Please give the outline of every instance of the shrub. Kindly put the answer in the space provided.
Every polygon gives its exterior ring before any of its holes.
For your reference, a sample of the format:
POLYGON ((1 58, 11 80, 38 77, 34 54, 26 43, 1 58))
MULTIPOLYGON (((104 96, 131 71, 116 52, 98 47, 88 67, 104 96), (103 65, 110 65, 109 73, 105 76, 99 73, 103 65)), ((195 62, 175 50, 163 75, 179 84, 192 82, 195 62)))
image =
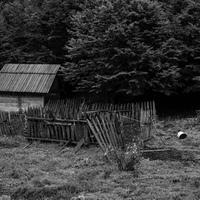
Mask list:
POLYGON ((125 149, 109 146, 106 151, 105 156, 113 163, 117 165, 119 171, 137 171, 141 156, 139 145, 136 141, 133 140, 131 143, 126 145, 125 149))

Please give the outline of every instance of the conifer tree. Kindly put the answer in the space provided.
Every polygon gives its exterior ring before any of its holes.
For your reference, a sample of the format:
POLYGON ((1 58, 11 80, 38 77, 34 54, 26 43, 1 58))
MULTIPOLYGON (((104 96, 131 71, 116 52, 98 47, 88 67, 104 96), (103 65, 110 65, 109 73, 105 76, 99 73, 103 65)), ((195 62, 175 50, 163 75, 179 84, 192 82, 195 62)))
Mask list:
POLYGON ((172 65, 162 59, 162 52, 161 48, 164 40, 162 33, 162 29, 168 22, 167 16, 159 2, 147 0, 105 0, 97 1, 85 1, 82 12, 79 12, 73 16, 73 37, 70 41, 67 46, 69 53, 68 57, 71 61, 66 63, 66 80, 73 82, 77 91, 101 92, 106 90, 108 92, 121 93, 135 95, 143 94, 146 90, 150 90, 160 91, 164 93, 168 93, 172 92, 173 88, 176 84, 176 81, 179 77, 179 69, 172 65))
POLYGON ((58 63, 62 64, 65 60, 65 55, 67 52, 64 47, 70 36, 69 34, 70 24, 70 13, 76 9, 76 2, 67 1, 63 0, 33 0, 29 1, 25 0, 14 0, 13 2, 9 2, 4 4, 1 4, 0 9, 0 34, 1 38, 0 45, 0 63, 1 67, 4 63, 12 62, 17 63, 58 63))

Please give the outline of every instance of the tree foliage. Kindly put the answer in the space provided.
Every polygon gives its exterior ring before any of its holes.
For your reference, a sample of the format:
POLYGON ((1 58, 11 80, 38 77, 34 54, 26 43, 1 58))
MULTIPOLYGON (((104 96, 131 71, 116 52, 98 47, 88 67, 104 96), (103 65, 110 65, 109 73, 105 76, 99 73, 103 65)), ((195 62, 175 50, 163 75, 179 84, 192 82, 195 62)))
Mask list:
POLYGON ((64 64, 63 72, 65 78, 78 92, 107 93, 112 95, 121 94, 140 95, 157 92, 169 95, 173 93, 195 91, 199 91, 200 87, 198 82, 194 82, 196 76, 200 76, 200 4, 199 0, 89 0, 12 0, 0 2, 0 67, 5 63, 11 62, 16 63, 57 63, 64 64))
POLYGON ((64 47, 66 43, 69 39, 70 19, 70 14, 73 9, 75 9, 75 4, 70 1, 60 0, 49 0, 25 1, 15 0, 15 1, 4 4, 1 5, 0 20, 0 34, 1 38, 0 45, 0 63, 2 64, 6 62, 25 63, 63 63, 65 59, 65 54, 67 53, 64 47))
POLYGON ((74 83, 78 91, 84 90, 90 92, 103 91, 138 95, 143 93, 148 90, 151 90, 168 93, 172 92, 172 88, 177 85, 176 80, 180 78, 179 68, 167 59, 168 55, 163 55, 164 51, 168 48, 170 44, 163 46, 166 40, 166 36, 163 29, 168 25, 169 20, 160 3, 148 0, 119 0, 115 1, 109 0, 97 1, 91 8, 91 2, 86 1, 83 11, 77 13, 73 16, 74 34, 67 47, 69 53, 68 57, 70 60, 66 66, 66 78, 74 83))

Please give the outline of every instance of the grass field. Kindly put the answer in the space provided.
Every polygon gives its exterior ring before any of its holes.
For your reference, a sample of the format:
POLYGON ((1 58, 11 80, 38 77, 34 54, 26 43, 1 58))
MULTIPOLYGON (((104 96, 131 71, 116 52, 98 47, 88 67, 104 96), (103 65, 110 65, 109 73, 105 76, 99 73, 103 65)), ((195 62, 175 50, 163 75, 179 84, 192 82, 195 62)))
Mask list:
POLYGON ((155 147, 170 148, 171 150, 164 152, 152 152, 143 154, 137 173, 129 171, 118 171, 116 166, 108 162, 105 158, 103 153, 97 146, 83 147, 75 155, 73 147, 65 148, 62 152, 58 152, 61 147, 61 144, 40 143, 36 142, 24 149, 27 143, 23 138, 19 137, 12 138, 0 137, 0 200, 23 200, 50 199, 54 200, 59 199, 80 200, 115 199, 152 200, 156 199, 161 200, 200 200, 200 127, 194 118, 188 118, 186 119, 166 119, 157 123, 157 131, 156 136, 146 144, 150 147, 155 147), (189 135, 185 140, 179 140, 176 135, 179 130, 183 130, 189 135))

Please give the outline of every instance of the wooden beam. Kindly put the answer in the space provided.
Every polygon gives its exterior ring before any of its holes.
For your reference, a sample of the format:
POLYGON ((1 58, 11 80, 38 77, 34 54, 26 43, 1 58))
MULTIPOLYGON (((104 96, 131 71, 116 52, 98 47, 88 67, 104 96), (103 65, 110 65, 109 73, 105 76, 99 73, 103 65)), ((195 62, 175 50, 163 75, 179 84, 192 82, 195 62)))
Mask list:
POLYGON ((27 117, 28 120, 34 120, 43 121, 43 120, 47 122, 61 122, 59 123, 63 122, 67 122, 65 123, 70 122, 76 122, 83 123, 87 123, 87 121, 86 120, 82 120, 70 119, 60 119, 56 118, 56 119, 47 118, 33 117, 27 117))
MULTIPOLYGON (((35 140, 45 141, 58 142, 68 143, 70 141, 68 140, 63 140, 55 139, 51 138, 53 139, 45 138, 39 138, 35 137, 25 136, 26 139, 35 140)), ((75 144, 78 142, 72 141, 71 142, 71 143, 75 143, 75 144)))

